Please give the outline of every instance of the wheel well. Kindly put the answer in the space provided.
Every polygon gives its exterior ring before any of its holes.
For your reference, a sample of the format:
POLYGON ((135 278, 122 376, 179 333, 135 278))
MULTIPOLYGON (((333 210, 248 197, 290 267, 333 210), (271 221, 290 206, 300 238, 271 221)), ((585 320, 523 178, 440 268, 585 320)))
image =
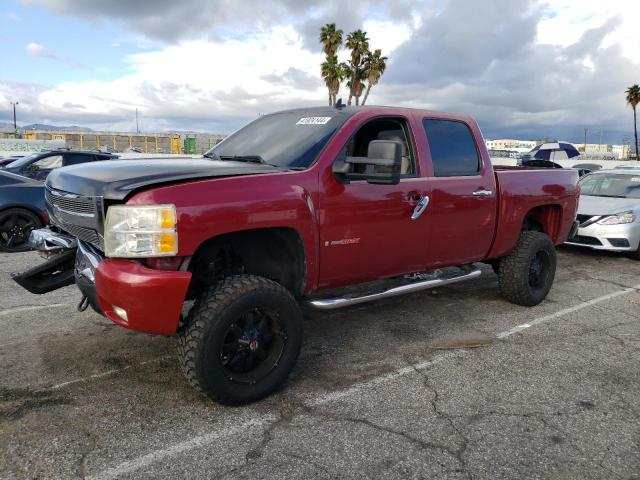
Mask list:
POLYGON ((529 211, 525 217, 522 230, 525 231, 539 231, 546 234, 555 242, 559 232, 562 216, 562 210, 560 206, 555 204, 536 207, 529 211))
POLYGON ((0 209, 0 214, 8 210, 15 209, 23 210, 33 214, 41 221, 42 225, 46 225, 47 224, 47 220, 43 217, 43 214, 36 210, 30 207, 28 207, 21 205, 10 205, 12 206, 5 207, 0 209))
POLYGON ((226 234, 207 240, 200 246, 192 257, 188 269, 192 274, 192 281, 187 297, 191 299, 195 298, 206 288, 218 282, 224 277, 241 274, 253 274, 274 280, 287 288, 296 296, 301 295, 304 289, 306 274, 306 262, 303 242, 298 233, 291 228, 271 228, 242 231, 226 234))

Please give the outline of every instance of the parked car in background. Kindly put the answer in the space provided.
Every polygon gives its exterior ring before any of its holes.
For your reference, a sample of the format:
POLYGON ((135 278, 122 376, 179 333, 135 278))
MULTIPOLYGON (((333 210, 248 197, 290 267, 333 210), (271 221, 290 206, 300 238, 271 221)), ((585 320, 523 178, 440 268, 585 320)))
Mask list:
POLYGON ((602 166, 598 164, 592 163, 580 163, 572 166, 571 168, 578 169, 579 173, 580 178, 581 177, 589 173, 602 169, 602 166))
POLYGON ((15 252, 28 250, 27 242, 30 232, 34 229, 40 228, 48 222, 48 217, 45 206, 44 186, 42 182, 0 170, 0 252, 15 252))
POLYGON ((119 157, 107 152, 60 149, 37 152, 22 158, 17 159, 3 167, 3 171, 9 172, 38 180, 44 181, 50 172, 55 169, 60 167, 96 161, 117 159, 119 157))
POLYGON ((580 223, 578 230, 575 236, 567 241, 568 244, 588 247, 594 249, 627 252, 635 259, 640 259, 640 170, 626 169, 613 169, 594 172, 582 178, 580 182, 581 192, 577 218, 580 223))
POLYGON ((19 155, 14 155, 16 156, 12 156, 0 157, 0 168, 9 164, 23 157, 19 155))

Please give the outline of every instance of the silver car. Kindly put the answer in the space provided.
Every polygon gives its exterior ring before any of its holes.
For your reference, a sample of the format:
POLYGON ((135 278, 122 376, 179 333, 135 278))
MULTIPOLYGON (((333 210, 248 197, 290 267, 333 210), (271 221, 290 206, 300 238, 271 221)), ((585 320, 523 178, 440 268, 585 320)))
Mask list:
POLYGON ((627 252, 636 259, 640 259, 640 169, 618 170, 602 170, 588 174, 580 180, 581 194, 579 203, 577 219, 580 224, 575 236, 568 240, 568 244, 587 247, 598 250, 607 250, 621 252, 627 252))

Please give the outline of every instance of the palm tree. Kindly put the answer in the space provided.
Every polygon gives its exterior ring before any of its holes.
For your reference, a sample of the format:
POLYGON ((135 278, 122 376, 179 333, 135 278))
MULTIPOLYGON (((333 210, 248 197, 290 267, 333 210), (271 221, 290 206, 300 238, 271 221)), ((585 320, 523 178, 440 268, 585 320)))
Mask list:
POLYGON ((320 35, 320 41, 323 45, 323 50, 327 57, 335 56, 342 43, 343 30, 337 29, 335 23, 329 23, 321 28, 320 35))
POLYGON ((329 104, 330 106, 335 104, 337 95, 339 91, 340 85, 345 75, 343 68, 343 64, 338 63, 338 59, 336 55, 332 55, 327 57, 326 61, 321 64, 321 73, 329 92, 329 104))
POLYGON ((364 31, 358 29, 348 34, 346 40, 346 47, 351 50, 351 59, 350 63, 351 69, 349 86, 350 92, 348 103, 350 105, 354 96, 357 103, 364 87, 362 83, 363 60, 369 51, 369 40, 364 31), (355 94, 359 91, 358 95, 355 94))
POLYGON ((634 84, 626 90, 626 100, 633 110, 634 114, 634 125, 635 145, 636 159, 640 158, 640 153, 638 147, 637 119, 636 114, 636 107, 640 102, 640 87, 638 84, 634 84))
POLYGON ((382 55, 380 49, 376 49, 373 53, 369 52, 366 57, 364 63, 365 77, 367 81, 367 86, 362 104, 364 106, 369 95, 371 88, 378 83, 382 75, 386 69, 386 61, 388 57, 382 55))

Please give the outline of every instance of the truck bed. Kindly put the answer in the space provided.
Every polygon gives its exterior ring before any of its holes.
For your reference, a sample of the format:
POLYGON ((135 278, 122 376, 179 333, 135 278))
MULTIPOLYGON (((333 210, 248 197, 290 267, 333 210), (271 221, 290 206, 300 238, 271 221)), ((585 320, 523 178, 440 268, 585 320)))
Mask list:
POLYGON ((578 172, 573 169, 551 169, 513 166, 495 166, 494 171, 497 187, 498 199, 497 226, 495 240, 490 253, 490 258, 496 258, 510 253, 516 243, 522 227, 523 215, 534 210, 534 219, 539 220, 541 224, 556 224, 554 231, 547 232, 553 241, 557 245, 565 242, 571 230, 575 218, 579 194, 579 188, 577 184, 578 172), (548 217, 536 219, 536 215, 548 217))

